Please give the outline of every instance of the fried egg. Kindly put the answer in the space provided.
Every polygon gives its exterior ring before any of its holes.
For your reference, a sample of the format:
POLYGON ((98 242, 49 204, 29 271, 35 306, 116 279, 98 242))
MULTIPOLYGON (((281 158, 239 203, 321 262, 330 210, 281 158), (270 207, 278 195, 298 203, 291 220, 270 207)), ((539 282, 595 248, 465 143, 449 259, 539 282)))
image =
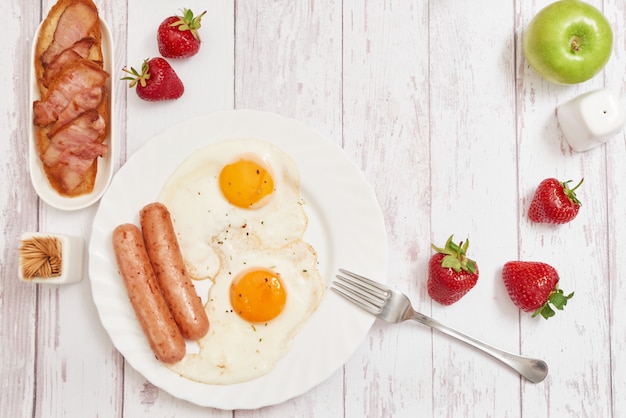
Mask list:
POLYGON ((280 248, 264 247, 260 238, 240 228, 225 230, 214 238, 212 243, 222 263, 213 285, 210 289, 205 308, 211 324, 209 331, 198 343, 199 351, 195 353, 188 353, 180 362, 166 366, 188 379, 209 384, 232 384, 250 380, 267 373, 290 349, 295 336, 319 305, 324 292, 324 285, 317 268, 317 256, 313 248, 302 240, 295 240, 280 248))
POLYGON ((211 240, 224 229, 240 229, 257 236, 263 247, 277 248, 302 237, 307 227, 308 222, 299 191, 299 175, 296 164, 291 157, 273 144, 254 138, 221 140, 196 151, 180 164, 164 185, 158 199, 169 208, 189 274, 196 279, 212 278, 218 272, 220 260, 211 247, 211 240))

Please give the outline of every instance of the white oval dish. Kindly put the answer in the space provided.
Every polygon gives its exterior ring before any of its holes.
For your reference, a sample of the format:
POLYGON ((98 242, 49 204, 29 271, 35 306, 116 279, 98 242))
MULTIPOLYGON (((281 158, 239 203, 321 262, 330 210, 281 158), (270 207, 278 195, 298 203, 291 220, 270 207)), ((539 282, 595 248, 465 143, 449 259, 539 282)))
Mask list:
MULTIPOLYGON (((67 197, 60 194, 51 186, 46 175, 36 146, 35 127, 32 123, 33 117, 32 104, 30 110, 29 145, 29 169, 31 181, 35 190, 40 198, 49 205, 62 210, 71 211, 85 208, 97 202, 102 196, 109 185, 113 175, 113 159, 116 150, 115 129, 112 108, 114 101, 114 93, 112 86, 111 77, 107 81, 109 114, 110 116, 108 137, 103 141, 108 145, 107 155, 98 159, 98 166, 95 184, 91 193, 74 197, 67 197)), ((102 38, 101 46, 104 59, 104 68, 111 76, 114 63, 113 42, 111 33, 108 26, 104 20, 100 19, 102 38)), ((40 99, 34 67, 31 65, 30 81, 30 103, 40 99)), ((35 56, 36 41, 41 28, 41 24, 34 35, 31 50, 31 58, 35 56)))

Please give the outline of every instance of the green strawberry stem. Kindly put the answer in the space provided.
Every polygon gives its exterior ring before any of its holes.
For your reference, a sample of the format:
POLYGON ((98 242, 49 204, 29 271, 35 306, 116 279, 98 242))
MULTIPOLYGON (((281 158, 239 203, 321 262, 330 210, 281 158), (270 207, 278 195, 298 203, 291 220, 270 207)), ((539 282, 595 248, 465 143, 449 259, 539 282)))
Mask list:
POLYGON ((130 81, 129 88, 133 88, 138 82, 142 87, 146 87, 146 80, 150 79, 149 68, 148 63, 149 59, 145 59, 142 65, 142 70, 141 75, 135 68, 131 67, 130 70, 126 68, 121 69, 130 76, 126 76, 120 79, 130 81))
POLYGON ((453 243, 453 235, 451 235, 446 242, 446 243, 443 249, 432 244, 432 248, 437 252, 445 255, 442 260, 441 266, 447 268, 451 268, 458 272, 462 270, 474 274, 477 270, 476 262, 466 257, 466 253, 469 245, 469 238, 465 242, 461 241, 459 244, 453 243))
POLYGON ((582 178, 578 184, 573 188, 570 189, 568 183, 572 182, 572 180, 564 181, 566 182, 561 182, 562 187, 565 194, 571 202, 579 206, 581 205, 581 203, 577 197, 575 191, 579 187, 580 187, 584 180, 584 178, 582 178))
POLYGON ((189 30, 196 39, 200 40, 198 30, 201 26, 201 21, 202 17, 206 14, 206 11, 195 17, 191 9, 183 8, 182 11, 183 16, 176 16, 180 18, 169 26, 176 27, 181 31, 189 30))
POLYGON ((555 288, 548 298, 544 305, 535 311, 532 315, 533 318, 539 315, 546 319, 554 316, 555 312, 550 305, 551 303, 557 310, 563 310, 568 300, 574 296, 574 292, 573 292, 566 296, 561 289, 557 289, 555 288))

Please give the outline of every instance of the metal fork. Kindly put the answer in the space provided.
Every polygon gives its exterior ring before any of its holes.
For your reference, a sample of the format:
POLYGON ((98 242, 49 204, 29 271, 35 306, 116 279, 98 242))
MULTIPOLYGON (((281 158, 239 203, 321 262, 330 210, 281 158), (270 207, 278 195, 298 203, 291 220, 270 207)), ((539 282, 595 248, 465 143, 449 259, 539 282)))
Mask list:
POLYGON ((414 310, 408 297, 400 292, 359 275, 343 269, 339 269, 340 274, 335 275, 338 280, 333 282, 334 287, 330 287, 333 291, 367 312, 387 322, 397 323, 409 320, 414 320, 455 338, 495 358, 519 373, 523 377, 534 383, 538 383, 544 380, 548 372, 548 365, 542 360, 525 357, 501 350, 458 331, 414 310))

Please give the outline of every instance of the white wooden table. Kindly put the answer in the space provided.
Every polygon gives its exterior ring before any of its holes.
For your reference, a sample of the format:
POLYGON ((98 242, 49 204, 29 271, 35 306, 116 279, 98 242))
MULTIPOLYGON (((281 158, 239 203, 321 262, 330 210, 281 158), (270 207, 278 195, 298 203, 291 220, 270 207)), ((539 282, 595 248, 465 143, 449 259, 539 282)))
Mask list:
POLYGON ((99 321, 86 271, 81 283, 64 286, 27 285, 17 280, 17 244, 23 231, 63 232, 88 238, 97 205, 77 212, 61 212, 38 200, 27 172, 28 80, 32 35, 53 1, 10 1, 0 3, 4 24, 0 70, 1 186, 0 213, 3 227, 0 293, 0 417, 289 417, 626 417, 626 221, 626 163, 626 139, 623 132, 603 147, 577 154, 568 148, 554 114, 557 106, 580 94, 606 85, 623 96, 626 89, 626 4, 621 0, 591 0, 610 19, 615 35, 613 56, 602 74, 578 86, 559 86, 545 82, 527 66, 520 44, 526 23, 550 0, 312 1, 159 0, 150 2, 121 0, 95 1, 114 34, 117 72, 112 76, 116 97, 113 115, 121 143, 116 157, 117 168, 155 134, 190 117, 220 110, 249 108, 274 112, 300 120, 335 141, 362 170, 374 188, 385 217, 389 248, 388 282, 408 293, 419 310, 441 321, 508 350, 546 359, 551 374, 540 384, 529 384, 489 357, 418 324, 389 325, 378 321, 349 361, 325 382, 298 398, 258 410, 226 411, 201 407, 177 399, 153 386, 123 361, 99 321), (142 103, 120 78, 122 65, 139 66, 144 58, 158 55, 154 32, 162 19, 184 7, 207 11, 201 31, 204 43, 197 57, 173 63, 186 84, 186 93, 178 102, 142 103), (508 300, 500 275, 502 264, 515 259, 546 261, 559 269, 563 289, 577 293, 565 310, 547 322, 521 313, 508 300), (477 286, 459 302, 446 308, 431 301, 426 292, 426 273, 431 241, 440 244, 450 235, 470 237, 472 257, 479 262, 481 275, 477 286), (533 189, 545 177, 586 180, 579 194, 584 206, 575 221, 559 228, 531 224, 526 215, 533 189))

